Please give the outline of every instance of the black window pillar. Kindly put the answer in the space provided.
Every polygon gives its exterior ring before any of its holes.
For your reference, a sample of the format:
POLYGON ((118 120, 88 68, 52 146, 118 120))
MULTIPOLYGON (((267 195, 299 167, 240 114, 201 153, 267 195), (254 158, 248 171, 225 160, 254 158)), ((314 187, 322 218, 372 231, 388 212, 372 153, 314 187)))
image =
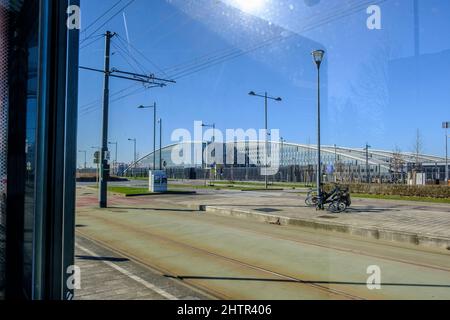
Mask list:
POLYGON ((78 83, 78 44, 79 30, 67 28, 67 10, 70 5, 79 5, 79 0, 30 0, 18 14, 19 18, 13 26, 12 39, 15 48, 10 57, 10 97, 9 136, 7 212, 6 298, 48 299, 53 300, 72 299, 74 290, 68 286, 69 271, 74 262, 75 194, 77 109, 78 83), (35 114, 36 140, 33 144, 33 163, 26 165, 26 140, 27 89, 27 82, 26 57, 21 57, 22 40, 17 38, 18 34, 24 38, 37 31, 38 50, 37 87, 35 114), (20 272, 24 265, 23 252, 24 217, 31 210, 33 216, 32 235, 31 278, 20 272), (31 195, 25 192, 25 178, 27 167, 33 167, 32 186, 34 191, 31 195), (38 21, 38 28, 31 29, 21 25, 21 16, 31 16, 31 21, 38 21), (25 213, 24 202, 28 201, 27 197, 32 199, 33 207, 25 213), (24 290, 24 286, 31 286, 31 291, 24 290))

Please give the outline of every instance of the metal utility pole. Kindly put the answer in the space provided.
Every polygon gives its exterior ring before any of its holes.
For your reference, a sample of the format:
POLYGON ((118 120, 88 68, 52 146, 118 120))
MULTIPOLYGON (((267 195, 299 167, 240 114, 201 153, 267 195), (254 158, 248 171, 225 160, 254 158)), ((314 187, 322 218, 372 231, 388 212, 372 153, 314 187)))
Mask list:
POLYGON ((334 148, 335 158, 335 166, 336 168, 337 160, 337 146, 338 145, 334 144, 334 148))
POLYGON ((167 83, 177 83, 173 80, 163 79, 156 77, 152 74, 147 75, 118 70, 114 68, 110 70, 110 63, 111 51, 110 53, 111 39, 117 34, 107 31, 105 35, 105 61, 103 70, 81 66, 78 68, 85 70, 103 73, 104 77, 103 111, 102 128, 101 166, 100 174, 101 178, 99 197, 100 208, 107 208, 107 184, 110 172, 110 167, 108 163, 108 134, 109 100, 109 81, 110 77, 143 83, 148 88, 161 87, 165 87, 167 83))
POLYGON ((286 141, 282 136, 280 139, 281 143, 280 156, 280 166, 282 167, 284 164, 284 142, 286 142, 286 141))
POLYGON ((265 139, 265 188, 267 191, 268 187, 268 177, 267 173, 268 159, 268 151, 269 153, 268 146, 268 95, 266 91, 265 94, 265 139))
MULTIPOLYGON (((96 185, 99 186, 100 178, 100 165, 99 160, 101 159, 96 159, 97 160, 96 163, 97 168, 96 173, 96 185)), ((101 152, 101 148, 99 147, 91 147, 91 149, 95 149, 98 153, 99 155, 101 152)), ((94 157, 95 158, 95 154, 94 157)))
POLYGON ((334 152, 335 156, 334 165, 334 171, 333 173, 335 178, 335 182, 339 181, 338 180, 337 170, 338 164, 337 147, 336 143, 335 145, 334 143, 334 152))
MULTIPOLYGON (((281 144, 280 149, 280 168, 283 168, 284 164, 284 142, 286 141, 282 136, 280 139, 281 144)), ((283 183, 284 179, 283 174, 283 170, 281 170, 281 180, 283 183)))
POLYGON ((163 170, 162 159, 162 119, 161 117, 158 121, 160 129, 159 137, 160 139, 159 144, 160 146, 159 151, 159 158, 160 170, 163 170))
MULTIPOLYGON (((216 126, 214 122, 212 125, 206 124, 202 124, 202 127, 205 128, 211 128, 213 129, 213 133, 212 142, 210 143, 214 143, 214 154, 215 152, 215 130, 216 126)), ((209 156, 207 153, 206 161, 206 165, 208 168, 209 164, 209 156)), ((208 142, 206 142, 207 146, 205 147, 208 147, 208 142)), ((208 150, 208 148, 205 149, 208 150)))
POLYGON ((105 38, 105 51, 104 74, 104 84, 103 107, 102 132, 102 143, 100 159, 100 197, 99 201, 100 205, 100 208, 107 208, 107 182, 109 178, 110 172, 110 167, 108 163, 108 132, 109 110, 109 87, 110 65, 110 56, 111 38, 116 35, 107 30, 105 38))
POLYGON ((317 130, 318 139, 317 150, 317 188, 318 206, 319 210, 324 208, 322 201, 322 192, 321 179, 322 181, 321 172, 321 116, 320 109, 321 105, 320 84, 320 68, 326 51, 321 50, 317 50, 311 53, 313 57, 317 67, 317 97, 317 121, 318 125, 317 130))
POLYGON ((450 127, 450 122, 444 122, 443 125, 443 129, 447 130, 446 131, 445 138, 446 158, 445 165, 445 178, 446 176, 445 184, 447 185, 449 180, 450 180, 449 174, 448 161, 448 138, 449 140, 448 130, 450 127))
MULTIPOLYGON (((202 124, 202 128, 212 128, 213 130, 213 136, 211 144, 212 143, 214 143, 214 155, 215 153, 215 123, 211 124, 213 125, 206 124, 202 124)), ((206 169, 208 170, 211 168, 209 164, 209 158, 208 141, 206 141, 206 152, 204 152, 206 155, 205 163, 206 165, 206 169)), ((206 172, 208 171, 205 171, 205 185, 207 185, 206 176, 206 172)), ((202 153, 202 158, 203 156, 203 151, 202 153)), ((211 175, 210 176, 210 181, 211 179, 211 175)), ((211 171, 209 172, 211 173, 211 171)), ((202 143, 203 145, 203 142, 202 143)))
POLYGON ((136 151, 137 139, 135 138, 133 139, 129 138, 128 141, 133 141, 134 143, 134 166, 136 169, 137 155, 137 149, 136 151))
POLYGON ((446 174, 446 184, 447 184, 450 178, 449 176, 448 159, 448 130, 446 132, 446 172, 445 170, 446 174))
POLYGON ((87 151, 83 150, 80 150, 79 153, 84 153, 84 169, 87 169, 87 151))
POLYGON ((369 148, 372 148, 367 143, 365 148, 366 154, 366 181, 367 183, 371 183, 370 167, 369 164, 369 148))
POLYGON ((151 106, 144 106, 142 105, 137 108, 142 109, 147 109, 152 108, 153 110, 153 169, 155 172, 156 168, 156 128, 157 106, 155 101, 154 104, 151 106))
POLYGON ((266 91, 264 94, 265 95, 257 94, 253 91, 252 90, 249 94, 250 96, 261 97, 259 98, 264 98, 265 104, 265 165, 264 163, 265 169, 265 188, 267 191, 268 187, 268 177, 267 173, 268 159, 268 138, 269 134, 268 129, 268 99, 273 100, 279 102, 283 101, 282 100, 281 96, 277 98, 268 96, 268 94, 266 91))
POLYGON ((118 170, 117 171, 118 156, 118 142, 109 142, 110 145, 115 145, 115 154, 114 167, 115 173, 117 176, 118 170))

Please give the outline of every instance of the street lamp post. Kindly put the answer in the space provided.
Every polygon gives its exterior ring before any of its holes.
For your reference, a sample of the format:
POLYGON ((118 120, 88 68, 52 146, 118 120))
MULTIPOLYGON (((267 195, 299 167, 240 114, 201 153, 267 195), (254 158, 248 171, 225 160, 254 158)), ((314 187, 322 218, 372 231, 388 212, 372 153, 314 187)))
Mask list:
POLYGON ((84 153, 84 168, 86 171, 87 167, 87 151, 83 150, 77 151, 80 153, 84 153))
POLYGON ((134 143, 134 168, 136 168, 137 156, 136 150, 137 140, 136 138, 130 138, 127 140, 131 142, 132 140, 134 143))
POLYGON ((269 96, 267 92, 264 93, 264 95, 258 94, 253 91, 252 91, 248 94, 251 96, 257 97, 264 98, 265 104, 265 188, 267 191, 268 187, 268 177, 267 173, 268 159, 268 134, 269 136, 268 127, 268 101, 269 99, 274 101, 281 102, 283 98, 279 97, 277 98, 269 96))
POLYGON ((163 170, 162 159, 162 125, 163 127, 162 121, 163 121, 161 117, 158 121, 160 129, 159 139, 160 137, 159 146, 160 144, 159 153, 159 164, 160 170, 163 170))
POLYGON ((114 164, 115 174, 117 175, 118 172, 117 167, 118 151, 118 142, 109 142, 110 145, 115 145, 115 157, 114 164))
POLYGON ((317 67, 317 88, 318 94, 317 99, 317 120, 318 125, 317 130, 318 139, 317 156, 317 186, 318 206, 320 210, 324 208, 322 201, 321 170, 321 130, 320 107, 321 102, 320 97, 320 68, 325 54, 325 50, 317 50, 312 52, 313 59, 317 67))
POLYGON ((137 108, 142 109, 153 109, 153 170, 156 170, 156 124, 157 118, 156 120, 157 114, 157 107, 156 102, 151 106, 144 106, 142 105, 137 108))
POLYGON ((448 130, 450 127, 450 122, 444 122, 443 125, 443 129, 447 130, 446 131, 445 138, 446 151, 445 174, 446 179, 445 182, 447 186, 449 180, 450 180, 449 174, 448 161, 448 138, 449 140, 448 130))
MULTIPOLYGON (((213 149, 215 152, 215 130, 216 126, 214 122, 212 125, 206 124, 202 124, 202 127, 205 128, 211 128, 213 129, 213 133, 212 142, 210 143, 214 143, 214 149, 213 149)), ((208 153, 207 155, 206 162, 206 166, 209 166, 208 162, 209 160, 208 153)), ((209 143, 207 142, 206 142, 207 144, 209 143)), ((207 147, 206 149, 208 149, 207 147)))
POLYGON ((448 184, 448 182, 450 179, 449 175, 448 160, 448 140, 449 136, 448 135, 448 130, 446 133, 446 171, 445 169, 446 175, 446 184, 448 184))
MULTIPOLYGON (((280 153, 280 168, 283 168, 284 166, 284 144, 286 141, 282 136, 280 139, 281 144, 280 153)), ((284 181, 283 177, 283 173, 281 170, 281 180, 284 181)))
POLYGON ((337 161, 337 146, 338 145, 334 144, 334 149, 335 161, 333 162, 335 162, 334 166, 336 167, 337 161))
MULTIPOLYGON (((100 165, 99 161, 100 159, 101 158, 97 159, 97 164, 96 162, 97 167, 96 174, 96 183, 98 187, 100 180, 100 165)), ((93 146, 92 148, 91 146, 91 149, 95 149, 99 154, 100 156, 101 151, 101 147, 97 147, 93 146)))
POLYGON ((371 182, 371 178, 369 162, 369 148, 371 148, 371 147, 367 142, 365 147, 366 159, 366 181, 369 185, 371 182))
POLYGON ((339 181, 338 180, 338 173, 337 169, 338 165, 337 146, 338 145, 334 144, 334 166, 333 171, 335 182, 339 181))
MULTIPOLYGON (((213 133, 212 142, 210 143, 214 143, 213 148, 214 146, 214 156, 215 154, 215 132, 216 124, 214 123, 212 124, 202 124, 202 128, 211 128, 213 129, 213 133)), ((208 141, 206 141, 206 153, 205 151, 206 156, 205 163, 206 167, 205 176, 205 185, 207 184, 206 177, 206 173, 209 168, 210 168, 209 164, 208 145, 208 141)), ((202 143, 203 145, 203 142, 202 143)))

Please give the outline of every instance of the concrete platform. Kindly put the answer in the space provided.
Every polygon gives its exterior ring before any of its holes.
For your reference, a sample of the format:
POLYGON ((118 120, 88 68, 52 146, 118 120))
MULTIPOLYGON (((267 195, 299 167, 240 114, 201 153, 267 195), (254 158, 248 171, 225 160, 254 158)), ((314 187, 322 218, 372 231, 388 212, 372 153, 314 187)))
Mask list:
POLYGON ((207 213, 233 216, 239 218, 252 219, 272 224, 287 225, 294 225, 350 234, 367 238, 406 243, 423 246, 440 248, 446 250, 450 250, 450 205, 419 202, 365 199, 353 199, 353 205, 346 213, 338 214, 331 214, 326 211, 317 211, 313 208, 308 208, 304 203, 305 195, 290 191, 260 192, 249 192, 227 191, 204 191, 193 197, 163 197, 159 200, 185 205, 189 208, 202 210, 207 213))
POLYGON ((81 289, 75 291, 75 300, 201 300, 209 298, 182 284, 164 276, 160 273, 138 264, 96 243, 78 235, 76 239, 76 265, 81 268, 81 289))
MULTIPOLYGON (((162 272, 168 278, 176 280, 209 294, 218 299, 270 300, 277 299, 300 300, 428 299, 433 300, 450 298, 450 252, 442 250, 376 240, 364 239, 346 234, 295 226, 280 226, 213 214, 207 214, 175 204, 172 198, 167 198, 168 203, 162 203, 153 197, 135 198, 140 203, 132 202, 125 198, 111 197, 109 209, 100 209, 95 205, 88 205, 89 197, 81 200, 85 205, 77 209, 77 233, 94 240, 117 254, 113 258, 126 258, 162 272), (368 287, 369 267, 380 268, 380 288, 374 290, 368 287)), ((157 285, 157 278, 148 281, 174 295, 167 287, 157 285)), ((104 282, 100 280, 91 284, 100 288, 104 282)), ((116 262, 124 268, 128 262, 116 262)), ((91 285, 88 279, 85 285, 91 285)))
MULTIPOLYGON (((169 204, 177 204, 192 210, 200 210, 208 214, 215 214, 233 216, 239 218, 251 219, 272 224, 287 225, 294 225, 335 232, 345 233, 362 237, 450 250, 450 205, 419 202, 369 199, 353 199, 353 205, 346 213, 338 214, 331 214, 326 211, 317 211, 304 205, 305 195, 294 191, 266 191, 262 192, 252 191, 247 192, 223 190, 198 190, 196 195, 163 195, 156 197, 140 197, 129 199, 119 196, 110 197, 112 206, 117 205, 131 205, 136 208, 141 207, 151 206, 159 202, 169 204)), ((78 190, 84 197, 79 197, 78 206, 91 206, 97 202, 95 191, 83 188, 78 190)))

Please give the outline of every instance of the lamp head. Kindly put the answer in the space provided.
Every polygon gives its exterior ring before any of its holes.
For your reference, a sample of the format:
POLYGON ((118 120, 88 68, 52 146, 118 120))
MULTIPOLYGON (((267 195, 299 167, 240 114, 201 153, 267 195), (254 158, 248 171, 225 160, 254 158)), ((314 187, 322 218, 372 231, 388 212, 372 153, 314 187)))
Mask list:
POLYGON ((323 50, 316 50, 312 52, 312 54, 314 61, 319 68, 322 62, 325 54, 325 51, 323 50))
POLYGON ((248 93, 250 94, 248 95, 255 96, 256 96, 256 93, 253 91, 252 91, 248 93))

